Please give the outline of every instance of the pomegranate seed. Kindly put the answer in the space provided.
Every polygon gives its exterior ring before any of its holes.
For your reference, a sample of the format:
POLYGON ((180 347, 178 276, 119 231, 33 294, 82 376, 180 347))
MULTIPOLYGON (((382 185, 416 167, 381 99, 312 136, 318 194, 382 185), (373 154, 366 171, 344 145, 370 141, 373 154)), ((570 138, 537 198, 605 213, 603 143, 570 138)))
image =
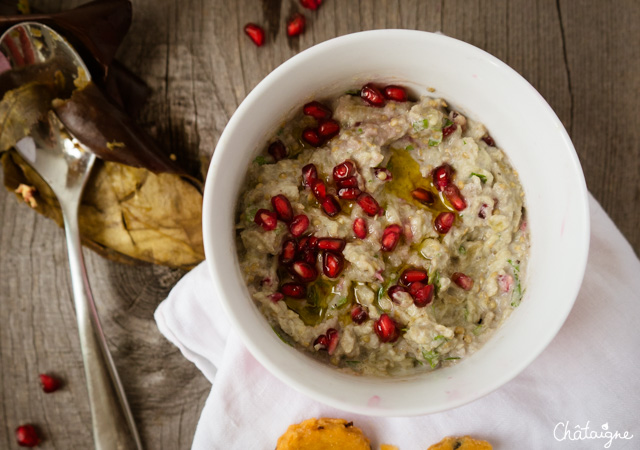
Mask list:
POLYGON ((374 86, 374 85, 369 83, 362 87, 360 94, 361 98, 370 105, 376 107, 380 107, 384 106, 385 102, 384 96, 382 94, 379 89, 374 86))
POLYGON ((375 216, 379 211, 380 207, 378 203, 370 194, 365 192, 361 194, 357 199, 357 202, 367 215, 371 216, 375 216))
POLYGON ((314 194, 317 200, 322 200, 326 198, 326 187, 323 181, 317 179, 312 182, 311 187, 312 191, 314 194))
POLYGON ((329 119, 332 115, 331 110, 322 104, 316 101, 312 101, 312 102, 305 104, 303 108, 303 113, 316 119, 319 120, 329 119))
POLYGON ((505 275, 500 275, 498 278, 498 283, 499 287, 502 292, 509 292, 511 289, 513 285, 514 280, 512 276, 507 274, 505 275))
POLYGON ((277 225, 277 216, 275 212, 270 211, 266 209, 259 209, 256 213, 254 218, 254 222, 262 227, 264 230, 269 231, 275 229, 277 225))
POLYGON ((308 250, 315 251, 316 249, 317 241, 318 239, 314 236, 308 236, 301 238, 298 242, 298 251, 303 251, 308 250))
POLYGON ((457 128, 457 127, 456 123, 451 123, 451 124, 444 127, 443 127, 442 131, 443 135, 443 139, 444 139, 453 133, 457 128))
POLYGON ((487 134, 481 138, 486 144, 490 146, 495 147, 495 142, 491 136, 487 134))
POLYGON ((291 268, 295 276, 297 276, 302 282, 309 282, 315 280, 318 274, 316 269, 309 263, 302 261, 297 261, 292 264, 291 268))
POLYGON ((306 250, 301 251, 297 258, 298 261, 301 261, 306 263, 312 266, 313 267, 315 267, 316 261, 316 256, 313 250, 306 249, 306 250))
POLYGON ((441 234, 446 234, 451 228, 455 219, 455 214, 451 212, 441 212, 436 218, 434 222, 434 227, 437 232, 441 234))
POLYGON ((365 219, 359 217, 354 220, 353 226, 353 230, 357 238, 361 239, 365 239, 367 235, 368 231, 365 219))
POLYGON ((244 31, 254 43, 255 45, 259 47, 263 45, 265 40, 265 32, 263 28, 253 23, 249 23, 244 26, 244 31))
POLYGON ((374 326, 374 330, 377 335, 382 342, 394 342, 399 336, 398 330, 395 322, 386 314, 382 314, 379 319, 375 321, 374 326))
POLYGON ((16 428, 15 433, 16 439, 19 446, 26 447, 34 447, 38 445, 41 441, 38 435, 37 431, 33 425, 29 424, 25 424, 20 426, 16 428))
POLYGON ((351 317, 352 321, 358 324, 361 324, 369 318, 368 314, 361 305, 357 304, 355 305, 354 305, 351 311, 351 317))
POLYGON ((340 130, 340 126, 338 122, 332 119, 328 119, 321 122, 318 126, 317 132, 320 137, 325 140, 328 140, 334 137, 338 134, 340 130))
POLYGON ((269 299, 274 303, 276 303, 284 298, 284 295, 280 292, 275 292, 269 296, 269 299))
POLYGON ((460 272, 452 273, 451 279, 453 282, 464 290, 468 291, 472 289, 474 283, 473 279, 465 274, 460 272))
POLYGON ((45 393, 51 393, 59 389, 61 384, 59 380, 52 376, 45 374, 40 374, 39 377, 41 382, 42 388, 45 393))
POLYGON ((293 219, 293 211, 290 203, 286 196, 280 194, 271 198, 271 202, 273 207, 277 214, 277 217, 281 220, 288 223, 293 219))
POLYGON ((409 287, 409 292, 413 298, 416 307, 422 307, 426 306, 432 302, 434 294, 434 286, 430 284, 426 284, 419 282, 413 282, 409 287))
POLYGON ((317 130, 310 128, 305 128, 302 133, 302 138, 309 144, 315 147, 319 147, 321 146, 323 142, 319 135, 318 134, 317 130))
POLYGON ((422 188, 418 188, 411 192, 413 198, 424 204, 433 204, 435 199, 434 198, 433 194, 429 191, 422 188))
POLYGON ((281 286, 280 290, 283 295, 294 298, 300 299, 306 297, 306 288, 302 285, 298 283, 286 283, 281 286))
POLYGON ((332 278, 337 278, 342 271, 344 267, 344 259, 342 255, 338 254, 329 251, 325 251, 323 255, 323 272, 327 277, 332 278))
POLYGON ((344 249, 346 244, 344 240, 339 238, 320 238, 317 242, 317 248, 323 250, 328 250, 333 251, 340 252, 344 249))
POLYGON ((384 95, 387 99, 399 102, 403 102, 407 101, 407 94, 406 90, 402 87, 394 85, 388 85, 383 89, 384 95))
POLYGON ((451 166, 446 163, 436 168, 432 172, 433 182, 435 186, 438 191, 443 191, 443 189, 451 183, 451 179, 453 170, 451 166))
POLYGON ((326 335, 325 336, 324 334, 317 337, 313 344, 313 347, 318 351, 327 349, 329 345, 329 340, 326 335))
POLYGON ((342 180, 336 180, 336 183, 339 188, 357 188, 358 186, 358 182, 356 177, 355 176, 351 176, 342 180))
POLYGON ((482 219, 485 219, 486 217, 486 210, 488 207, 489 206, 485 203, 483 203, 478 213, 478 217, 482 219))
POLYGON ((350 200, 354 200, 355 199, 361 194, 361 190, 357 188, 353 187, 351 188, 343 188, 339 189, 338 193, 338 197, 342 199, 350 200))
POLYGON ((408 285, 415 282, 420 282, 424 281, 428 279, 428 274, 424 270, 416 269, 407 269, 401 274, 400 280, 403 284, 408 285))
POLYGON ((302 178, 304 187, 312 187, 312 182, 318 179, 317 169, 314 164, 307 164, 302 169, 302 178))
POLYGON ((321 205, 323 210, 328 216, 333 217, 341 212, 341 208, 336 198, 332 195, 327 195, 327 197, 322 201, 321 205))
POLYGON ((399 303, 400 299, 396 296, 401 292, 407 292, 407 290, 402 286, 398 285, 394 285, 388 289, 387 293, 390 299, 395 303, 399 303))
POLYGON ((335 351, 337 347, 339 340, 339 338, 338 331, 332 328, 331 328, 327 330, 326 335, 328 342, 327 350, 329 355, 332 355, 335 351))
POLYGON ((292 235, 296 237, 300 236, 308 229, 309 223, 309 219, 306 215, 301 214, 294 217, 289 226, 289 229, 292 235))
POLYGON ((398 243, 402 230, 400 226, 396 224, 388 225, 383 232, 381 240, 382 250, 385 251, 393 251, 398 243))
POLYGON ((317 10, 320 5, 321 5, 322 1, 323 0, 300 0, 300 4, 305 8, 312 10, 317 10))
POLYGON ((467 205, 465 200, 459 190, 458 187, 453 184, 450 184, 444 188, 443 192, 444 196, 448 199, 451 204, 456 211, 461 211, 465 209, 467 205))
POLYGON ((287 33, 289 37, 293 37, 299 35, 304 32, 306 23, 306 19, 304 15, 300 13, 295 13, 287 23, 287 33))
POLYGON ((346 160, 333 168, 333 177, 335 181, 344 180, 351 177, 355 176, 357 172, 355 164, 351 160, 346 160))
POLYGON ((276 140, 278 141, 273 141, 269 146, 267 150, 276 162, 280 161, 281 159, 285 159, 287 156, 287 149, 284 145, 280 139, 276 140))
POLYGON ((384 181, 390 181, 394 178, 392 174, 388 169, 384 168, 374 168, 374 174, 379 180, 384 181))

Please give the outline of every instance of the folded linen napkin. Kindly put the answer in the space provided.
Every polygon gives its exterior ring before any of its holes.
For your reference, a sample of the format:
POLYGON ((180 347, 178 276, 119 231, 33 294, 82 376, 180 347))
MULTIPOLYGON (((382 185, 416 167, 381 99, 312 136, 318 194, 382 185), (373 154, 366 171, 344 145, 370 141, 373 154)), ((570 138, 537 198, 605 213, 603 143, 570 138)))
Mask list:
POLYGON ((319 403, 288 387, 273 376, 250 355, 230 326, 217 300, 210 295, 210 279, 206 265, 202 264, 184 277, 157 310, 155 316, 160 331, 181 350, 185 357, 194 363, 212 383, 212 389, 203 410, 193 441, 193 449, 273 449, 279 436, 292 424, 313 417, 338 417, 354 421, 371 440, 373 450, 383 443, 396 445, 402 450, 424 449, 448 435, 471 435, 489 440, 498 449, 640 449, 640 358, 640 334, 634 319, 640 317, 640 262, 630 246, 598 203, 590 196, 591 220, 591 245, 585 279, 574 308, 560 332, 544 352, 516 378, 498 390, 474 402, 447 412, 417 417, 372 418, 344 412, 319 403))

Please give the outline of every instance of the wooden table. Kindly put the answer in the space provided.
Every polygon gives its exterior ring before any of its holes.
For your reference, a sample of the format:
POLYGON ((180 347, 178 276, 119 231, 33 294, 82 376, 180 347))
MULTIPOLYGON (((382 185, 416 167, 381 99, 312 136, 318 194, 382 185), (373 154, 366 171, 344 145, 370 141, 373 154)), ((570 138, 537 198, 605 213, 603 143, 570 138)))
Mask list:
MULTIPOLYGON (((569 131, 581 160, 589 188, 639 252, 640 241, 640 4, 634 0, 611 2, 563 0, 426 1, 414 0, 326 0, 317 12, 305 11, 309 23, 305 34, 290 41, 284 31, 287 17, 300 6, 296 0, 135 0, 133 24, 118 57, 155 90, 140 120, 162 145, 203 160, 203 170, 227 121, 246 94, 276 66, 305 48, 339 35, 373 28, 407 28, 443 32, 491 52, 523 75, 549 102, 569 131), (257 49, 242 32, 245 22, 262 23, 268 30, 267 44, 257 49)), ((63 231, 16 201, 15 195, 4 191, 0 199, 0 448, 16 448, 13 430, 23 422, 37 423, 45 439, 40 448, 85 449, 92 448, 91 422, 72 301, 63 231), (39 388, 38 373, 51 371, 66 380, 63 390, 46 396, 39 388)), ((183 273, 158 266, 133 267, 111 263, 86 250, 87 265, 103 325, 147 449, 188 449, 210 386, 200 372, 160 335, 151 315, 183 273)), ((76 6, 78 1, 31 0, 32 6, 51 12, 76 6)))

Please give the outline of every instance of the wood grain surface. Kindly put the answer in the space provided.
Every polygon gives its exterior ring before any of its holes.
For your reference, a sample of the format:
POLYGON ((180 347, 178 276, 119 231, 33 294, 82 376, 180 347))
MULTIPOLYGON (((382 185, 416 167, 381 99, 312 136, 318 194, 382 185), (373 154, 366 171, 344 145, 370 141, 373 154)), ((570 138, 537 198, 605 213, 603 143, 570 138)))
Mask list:
MULTIPOLYGON (((134 0, 134 22, 118 56, 121 61, 149 84, 154 92, 139 121, 160 143, 206 173, 207 162, 226 123, 246 94, 275 67, 301 50, 336 36, 367 29, 404 28, 443 32, 493 53, 523 75, 548 101, 569 131, 583 166, 589 188, 639 253, 640 245, 640 9, 637 0, 610 2, 578 0, 376 0, 325 0, 318 12, 304 11, 308 19, 307 31, 297 39, 288 39, 284 30, 287 17, 301 8, 297 0, 134 0), (257 49, 241 31, 245 23, 252 21, 266 26, 268 43, 257 49)), ((0 444, 0 448, 15 449, 14 428, 23 423, 36 423, 44 437, 42 449, 92 449, 91 422, 72 301, 63 231, 18 202, 12 193, 0 193, 0 444), (39 389, 38 373, 53 372, 65 380, 64 389, 48 396, 39 389)), ((188 449, 210 386, 198 370, 159 334, 152 316, 155 309, 183 273, 157 266, 126 266, 108 262, 86 250, 88 270, 105 331, 147 449, 188 449)), ((78 1, 32 0, 32 6, 51 13, 78 5, 78 1)), ((540 146, 545 145, 544 132, 540 134, 540 146)))

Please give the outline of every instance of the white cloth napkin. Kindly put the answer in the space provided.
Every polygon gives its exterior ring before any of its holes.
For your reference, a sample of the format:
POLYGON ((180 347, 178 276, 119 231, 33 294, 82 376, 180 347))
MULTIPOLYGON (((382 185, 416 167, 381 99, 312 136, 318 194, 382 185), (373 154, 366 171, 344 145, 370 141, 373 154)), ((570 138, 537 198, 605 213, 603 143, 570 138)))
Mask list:
POLYGON ((273 449, 279 436, 292 424, 313 417, 338 417, 354 421, 371 440, 373 450, 383 443, 396 445, 402 450, 423 450, 448 435, 472 435, 491 441, 496 449, 640 449, 640 335, 638 323, 640 319, 640 262, 627 242, 597 202, 591 197, 591 245, 585 279, 575 306, 562 329, 545 351, 522 373, 503 387, 479 400, 447 412, 417 417, 374 418, 352 414, 323 405, 288 387, 273 376, 250 355, 230 326, 216 299, 211 296, 210 279, 206 265, 202 264, 185 276, 156 311, 155 316, 160 331, 194 363, 212 383, 212 389, 202 413, 193 442, 193 449, 273 449))

